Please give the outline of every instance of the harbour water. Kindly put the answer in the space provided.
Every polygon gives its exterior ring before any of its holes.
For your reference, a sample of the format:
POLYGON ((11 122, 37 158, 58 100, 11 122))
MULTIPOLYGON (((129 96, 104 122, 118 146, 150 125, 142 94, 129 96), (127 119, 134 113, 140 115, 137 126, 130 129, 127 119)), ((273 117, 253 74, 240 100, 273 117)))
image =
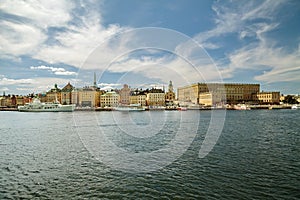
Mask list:
POLYGON ((199 158, 199 150, 210 126, 214 128, 211 122, 211 111, 164 111, 129 113, 105 112, 43 113, 0 112, 0 199, 89 199, 93 198, 98 199, 300 199, 300 127, 299 123, 300 115, 299 110, 252 110, 250 111, 227 111, 224 125, 221 134, 213 148, 204 158, 199 158), (162 153, 154 156, 150 152, 158 152, 166 147, 175 140, 177 134, 183 134, 181 138, 184 142, 177 142, 178 148, 170 147, 169 157, 162 153), (137 163, 132 156, 137 154, 150 157, 141 158, 137 163), (116 146, 109 146, 108 141, 112 142, 116 146), (144 162, 149 164, 143 166, 144 162))

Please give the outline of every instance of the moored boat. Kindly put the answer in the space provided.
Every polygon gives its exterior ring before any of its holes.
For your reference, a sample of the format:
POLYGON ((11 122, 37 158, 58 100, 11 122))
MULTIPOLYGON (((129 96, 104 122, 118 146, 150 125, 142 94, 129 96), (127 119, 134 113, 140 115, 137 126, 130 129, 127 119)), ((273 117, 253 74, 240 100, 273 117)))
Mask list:
POLYGON ((182 111, 187 111, 187 107, 178 107, 177 110, 182 111))
POLYGON ((251 110, 251 109, 248 105, 242 104, 236 104, 238 105, 234 105, 234 109, 237 110, 251 110))
POLYGON ((149 110, 164 110, 167 108, 164 106, 149 106, 149 110))
POLYGON ((18 111, 23 112, 70 112, 74 111, 75 107, 75 105, 63 105, 58 102, 50 103, 42 103, 38 98, 34 98, 32 103, 27 103, 23 106, 18 106, 18 111))
POLYGON ((114 108, 115 111, 123 111, 127 112, 136 111, 145 111, 145 108, 139 104, 131 104, 129 105, 121 105, 117 107, 114 108))
POLYGON ((293 105, 292 105, 291 109, 296 110, 296 109, 300 109, 300 104, 295 104, 293 105))

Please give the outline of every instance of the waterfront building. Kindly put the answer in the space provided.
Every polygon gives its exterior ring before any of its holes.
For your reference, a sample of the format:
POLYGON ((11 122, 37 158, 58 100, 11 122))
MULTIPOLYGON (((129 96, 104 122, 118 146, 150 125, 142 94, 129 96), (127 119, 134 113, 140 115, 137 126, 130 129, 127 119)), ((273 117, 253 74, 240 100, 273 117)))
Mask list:
POLYGON ((259 92, 255 94, 253 94, 253 99, 258 102, 260 103, 267 104, 279 104, 280 102, 280 92, 259 92))
POLYGON ((91 86, 86 86, 82 88, 74 88, 71 84, 67 84, 64 91, 62 91, 62 96, 64 96, 64 94, 66 94, 64 98, 66 104, 68 104, 70 95, 71 97, 71 104, 74 104, 79 107, 92 107, 90 108, 99 107, 100 105, 100 95, 103 94, 103 90, 102 92, 97 86, 96 77, 96 73, 94 73, 94 78, 93 85, 91 86))
POLYGON ((161 89, 157 89, 153 88, 147 92, 146 97, 146 104, 149 106, 165 106, 165 94, 163 90, 161 89))
POLYGON ((222 100, 220 97, 221 96, 216 93, 207 92, 203 92, 199 94, 199 104, 201 105, 208 106, 212 106, 217 104, 223 101, 222 100))
POLYGON ((24 105, 24 97, 22 96, 18 96, 17 94, 16 99, 16 106, 23 105, 24 105))
POLYGON ((8 106, 7 105, 6 101, 7 103, 6 96, 2 96, 1 98, 0 96, 0 106, 4 107, 8 106))
POLYGON ((184 102, 196 104, 199 104, 199 85, 197 84, 193 84, 191 85, 190 85, 178 88, 177 91, 177 97, 179 102, 184 102))
POLYGON ((58 88, 56 83, 54 86, 54 88, 50 89, 46 94, 46 96, 45 100, 48 102, 53 102, 57 101, 61 102, 61 89, 58 88))
POLYGON ((126 84, 124 84, 123 88, 119 91, 120 99, 120 104, 125 105, 129 105, 130 103, 130 95, 131 91, 128 85, 126 84))
POLYGON ((74 88, 71 92, 71 104, 76 104, 74 105, 79 106, 79 96, 78 98, 79 89, 78 88, 74 88))
POLYGON ((165 100, 167 104, 173 104, 173 103, 175 99, 175 93, 174 93, 172 81, 170 81, 168 87, 168 91, 165 95, 165 100))
POLYGON ((61 91, 61 102, 59 103, 67 105, 72 104, 72 92, 74 88, 70 83, 69 81, 68 83, 61 91))
POLYGON ((2 96, 0 99, 0 106, 5 107, 15 107, 16 105, 16 98, 13 94, 13 96, 9 95, 5 96, 2 96))
POLYGON ((100 105, 100 98, 101 92, 100 90, 93 87, 93 86, 91 87, 86 87, 78 89, 73 90, 71 93, 71 100, 72 104, 75 104, 80 107, 99 107, 100 105))
POLYGON ((260 84, 250 84, 228 83, 198 83, 187 86, 178 88, 178 100, 181 102, 189 102, 195 104, 200 104, 200 93, 205 93, 201 96, 207 98, 207 93, 211 93, 212 101, 213 104, 226 103, 231 103, 248 102, 253 100, 252 96, 260 91, 260 84))
POLYGON ((147 105, 146 104, 146 95, 142 94, 132 94, 130 97, 130 104, 139 104, 143 106, 147 105))
POLYGON ((101 107, 117 107, 119 105, 120 95, 113 91, 109 92, 105 92, 107 93, 101 95, 100 98, 100 103, 101 107))

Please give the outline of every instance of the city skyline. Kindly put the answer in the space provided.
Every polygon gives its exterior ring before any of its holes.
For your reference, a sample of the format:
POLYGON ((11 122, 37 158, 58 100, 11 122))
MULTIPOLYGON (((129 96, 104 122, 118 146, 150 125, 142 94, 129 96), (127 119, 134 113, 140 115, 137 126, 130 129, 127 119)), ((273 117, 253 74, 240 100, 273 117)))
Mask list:
POLYGON ((175 88, 197 82, 244 82, 261 84, 261 90, 274 91, 279 91, 283 94, 300 94, 300 24, 299 20, 300 3, 296 1, 220 1, 165 1, 161 2, 151 1, 114 1, 61 1, 57 2, 45 1, 38 2, 14 1, 3 1, 0 6, 0 26, 1 30, 0 39, 0 93, 17 94, 39 93, 51 89, 56 82, 61 87, 70 82, 77 87, 92 85, 93 72, 97 74, 97 82, 99 87, 120 87, 125 83, 134 87, 138 87, 144 84, 150 85, 168 85, 168 81, 172 79, 175 88))

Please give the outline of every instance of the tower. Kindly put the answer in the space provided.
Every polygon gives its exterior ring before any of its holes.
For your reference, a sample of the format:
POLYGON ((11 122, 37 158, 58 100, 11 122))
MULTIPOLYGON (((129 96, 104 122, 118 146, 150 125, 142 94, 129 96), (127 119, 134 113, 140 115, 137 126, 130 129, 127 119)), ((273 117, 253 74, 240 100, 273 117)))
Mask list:
POLYGON ((93 84, 94 88, 97 88, 96 77, 96 73, 94 71, 94 83, 93 84))
POLYGON ((171 92, 173 92, 173 85, 171 79, 168 86, 168 91, 171 92))

